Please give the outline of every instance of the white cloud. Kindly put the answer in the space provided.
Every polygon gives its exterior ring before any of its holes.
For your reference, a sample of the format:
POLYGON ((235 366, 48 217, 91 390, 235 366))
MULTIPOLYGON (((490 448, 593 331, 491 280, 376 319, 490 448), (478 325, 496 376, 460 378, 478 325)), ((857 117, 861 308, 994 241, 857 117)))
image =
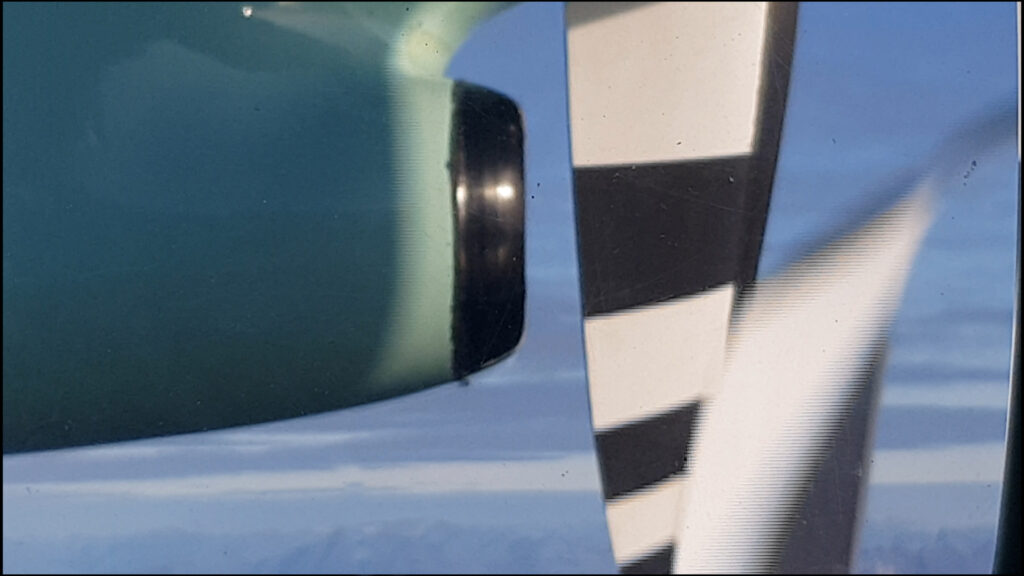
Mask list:
POLYGON ((903 484, 979 484, 998 483, 1002 481, 1005 448, 1002 442, 954 445, 928 449, 910 449, 876 450, 871 457, 870 484, 903 484))
POLYGON ((26 495, 116 496, 154 498, 222 497, 262 495, 306 495, 312 492, 333 492, 356 489, 384 493, 423 494, 509 492, 596 492, 600 490, 596 461, 592 453, 579 451, 558 458, 514 461, 453 461, 389 464, 377 466, 344 465, 320 470, 265 471, 196 475, 172 478, 126 479, 29 483, 3 483, 4 499, 26 495))
POLYGON ((888 407, 926 407, 949 408, 975 408, 999 410, 1006 410, 1008 398, 1008 386, 1004 383, 957 382, 952 384, 939 384, 923 386, 884 386, 882 394, 882 405, 888 407))
POLYGON ((50 454, 71 461, 97 461, 151 459, 156 458, 165 459, 172 455, 193 454, 199 451, 241 454, 261 454, 276 450, 284 450, 300 448, 320 448, 353 443, 387 435, 389 430, 376 430, 368 432, 348 432, 342 431, 320 432, 297 431, 289 432, 255 432, 248 430, 244 432, 217 432, 162 439, 81 448, 50 454))

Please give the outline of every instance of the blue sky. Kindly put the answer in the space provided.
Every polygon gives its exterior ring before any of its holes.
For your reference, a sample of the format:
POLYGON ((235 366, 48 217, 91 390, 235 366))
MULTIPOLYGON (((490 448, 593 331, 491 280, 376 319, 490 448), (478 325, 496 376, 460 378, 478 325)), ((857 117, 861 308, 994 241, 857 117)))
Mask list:
MULTIPOLYGON (((454 60, 449 74, 503 91, 521 104, 527 122, 528 314, 525 340, 513 358, 473 378, 469 387, 445 386, 401 399, 284 423, 56 453, 4 458, 4 570, 441 571, 613 572, 595 462, 583 365, 566 103, 563 12, 559 4, 531 4, 505 12, 478 31, 454 60)), ((919 259, 893 332, 862 545, 862 570, 916 569, 899 543, 938 555, 960 553, 958 546, 933 546, 940 530, 962 539, 965 552, 949 561, 971 571, 987 571, 996 511, 1009 353, 1017 215, 1017 156, 1010 146, 978 159, 978 168, 954 186, 919 259)), ((786 127, 761 271, 779 271, 809 240, 823 236, 902 171, 920 169, 947 133, 1017 93, 1014 4, 888 5, 803 5, 786 127)))

